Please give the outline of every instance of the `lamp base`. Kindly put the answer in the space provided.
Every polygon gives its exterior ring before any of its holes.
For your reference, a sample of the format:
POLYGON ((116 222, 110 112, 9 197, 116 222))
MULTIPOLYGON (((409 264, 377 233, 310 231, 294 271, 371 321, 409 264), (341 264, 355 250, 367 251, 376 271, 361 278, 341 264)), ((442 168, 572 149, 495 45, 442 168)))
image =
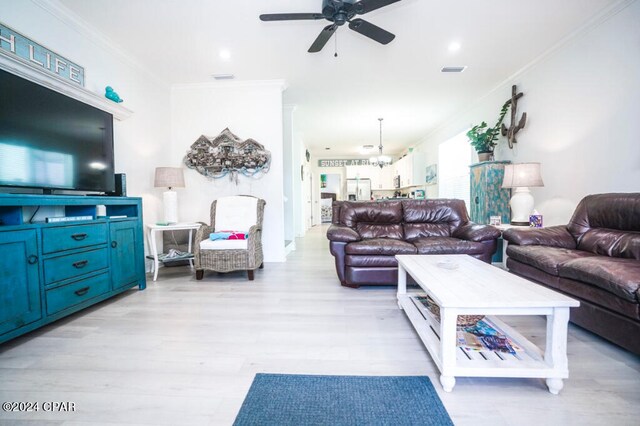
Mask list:
POLYGON ((177 191, 170 191, 163 192, 164 217, 164 221, 170 224, 177 223, 178 221, 177 191))
POLYGON ((534 203, 534 199, 528 187, 520 187, 515 189, 515 192, 510 201, 512 215, 510 224, 518 226, 529 226, 529 217, 533 211, 534 203))

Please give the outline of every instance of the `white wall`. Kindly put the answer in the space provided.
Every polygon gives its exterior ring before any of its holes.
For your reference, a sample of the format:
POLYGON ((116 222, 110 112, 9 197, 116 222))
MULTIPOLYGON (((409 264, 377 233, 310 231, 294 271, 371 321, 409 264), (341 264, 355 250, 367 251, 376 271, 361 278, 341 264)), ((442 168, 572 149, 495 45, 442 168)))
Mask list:
POLYGON ((244 82, 214 83, 178 86, 172 87, 171 106, 171 150, 169 166, 181 166, 185 153, 200 135, 215 136, 227 127, 241 139, 253 138, 271 152, 272 159, 270 171, 259 180, 239 175, 237 185, 227 177, 219 179, 208 179, 194 170, 185 169, 185 188, 178 190, 180 220, 209 222, 209 212, 211 201, 222 196, 241 194, 249 194, 265 199, 266 203, 263 227, 263 239, 265 262, 280 262, 285 260, 284 240, 283 171, 283 114, 282 93, 284 89, 284 81, 267 81, 263 82, 244 82))
POLYGON ((302 137, 295 129, 295 120, 294 122, 293 145, 293 168, 294 172, 293 189, 296 196, 296 201, 294 205, 294 228, 296 237, 304 237, 307 229, 306 225, 308 192, 308 177, 302 178, 302 172, 303 168, 309 169, 305 156, 306 150, 302 137))
MULTIPOLYGON (((509 150, 504 139, 496 150, 496 159, 506 159, 515 162, 541 162, 545 188, 532 188, 538 211, 543 214, 546 225, 566 223, 582 197, 588 194, 610 192, 640 192, 640 144, 638 140, 638 120, 640 113, 640 2, 634 2, 617 13, 594 23, 579 34, 508 81, 467 110, 462 111, 424 139, 418 148, 437 159, 437 145, 481 121, 495 122, 502 104, 510 97, 512 83, 525 94, 518 104, 518 119, 522 112, 527 112, 528 120, 525 128, 517 134, 518 144, 514 150, 509 150)), ((511 124, 507 115, 506 124, 511 124)))
MULTIPOLYGON (((285 105, 283 112, 283 175, 284 205, 284 234, 285 240, 292 241, 295 239, 295 204, 299 202, 297 195, 294 191, 295 170, 294 165, 294 154, 293 126, 295 107, 294 105, 285 105)), ((297 174, 299 177, 299 170, 297 174)))
POLYGON ((2 13, 2 22, 28 37, 77 63, 85 68, 86 88, 102 95, 106 86, 111 84, 124 100, 123 105, 135 112, 125 121, 114 120, 114 143, 116 172, 126 173, 128 195, 143 197, 144 220, 148 223, 157 221, 161 203, 153 185, 154 167, 169 157, 166 149, 169 145, 169 110, 170 94, 169 87, 141 68, 134 62, 82 26, 81 21, 74 20, 74 15, 56 3, 42 2, 50 7, 46 9, 30 1, 18 1, 0 0, 0 9, 2 13))

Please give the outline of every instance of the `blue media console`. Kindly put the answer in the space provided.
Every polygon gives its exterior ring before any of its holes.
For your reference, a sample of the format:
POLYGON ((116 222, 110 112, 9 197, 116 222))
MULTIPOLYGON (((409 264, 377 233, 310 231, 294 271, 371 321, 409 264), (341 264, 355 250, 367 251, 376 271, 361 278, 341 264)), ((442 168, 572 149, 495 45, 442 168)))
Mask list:
POLYGON ((140 198, 122 197, 0 194, 0 343, 4 342, 137 286, 142 290, 146 287, 142 218, 142 203, 140 198), (59 216, 91 216, 91 220, 45 223, 44 214, 59 216), (106 207, 107 218, 97 218, 96 211, 98 205, 106 207), (40 214, 35 216, 36 208, 40 214))

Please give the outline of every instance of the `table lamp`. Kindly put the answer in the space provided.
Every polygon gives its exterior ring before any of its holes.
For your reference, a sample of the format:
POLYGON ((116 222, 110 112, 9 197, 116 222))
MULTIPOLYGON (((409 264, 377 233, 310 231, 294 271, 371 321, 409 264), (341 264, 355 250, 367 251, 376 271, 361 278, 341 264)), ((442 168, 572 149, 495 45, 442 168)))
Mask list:
POLYGON ((534 198, 530 192, 529 187, 543 187, 544 185, 541 176, 540 167, 540 163, 518 163, 505 165, 505 170, 502 188, 516 188, 509 203, 511 208, 511 225, 518 226, 529 226, 529 219, 534 207, 534 198))
POLYGON ((155 176, 154 187, 166 187, 169 189, 163 193, 164 217, 164 221, 168 223, 178 223, 177 192, 173 191, 172 188, 185 187, 183 169, 174 167, 157 167, 155 171, 155 176))

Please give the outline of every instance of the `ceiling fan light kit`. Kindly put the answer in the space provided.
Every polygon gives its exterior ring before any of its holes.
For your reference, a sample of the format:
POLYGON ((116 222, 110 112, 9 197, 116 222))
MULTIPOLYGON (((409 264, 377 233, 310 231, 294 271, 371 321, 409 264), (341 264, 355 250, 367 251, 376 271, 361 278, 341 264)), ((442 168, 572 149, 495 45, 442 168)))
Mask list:
POLYGON ((312 20, 325 19, 333 23, 324 28, 310 47, 308 52, 313 53, 320 52, 333 35, 338 28, 348 22, 350 29, 379 43, 385 45, 391 42, 395 37, 395 35, 371 23, 360 18, 356 18, 357 15, 362 15, 397 2, 401 0, 323 0, 322 7, 322 13, 290 13, 268 14, 259 15, 262 21, 312 20))

